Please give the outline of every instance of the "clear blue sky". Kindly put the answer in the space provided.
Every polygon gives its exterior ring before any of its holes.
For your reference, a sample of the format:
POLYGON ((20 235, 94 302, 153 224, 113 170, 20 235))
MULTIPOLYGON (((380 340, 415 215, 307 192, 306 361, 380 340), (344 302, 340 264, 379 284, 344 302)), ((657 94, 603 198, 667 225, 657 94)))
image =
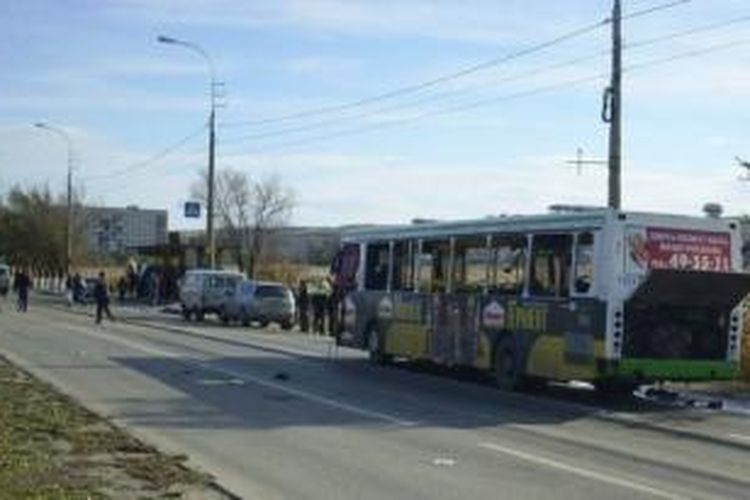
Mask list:
MULTIPOLYGON (((233 1, 229 0, 31 0, 0 3, 0 189, 43 182, 59 192, 65 187, 65 151, 62 139, 30 125, 41 120, 66 129, 74 143, 76 183, 93 203, 169 209, 171 228, 203 226, 183 219, 180 208, 206 159, 206 135, 202 132, 161 159, 138 165, 198 129, 207 119, 208 73, 203 59, 185 49, 155 42, 159 33, 197 43, 210 54, 227 91, 219 111, 218 168, 230 166, 257 177, 277 173, 296 193, 298 202, 292 221, 300 225, 407 221, 413 217, 468 218, 490 214, 543 212, 550 203, 604 204, 607 180, 603 166, 585 166, 580 174, 568 163, 580 146, 589 158, 605 158, 608 131, 599 118, 604 77, 571 86, 565 83, 608 72, 609 31, 607 26, 565 43, 416 92, 337 112, 262 124, 236 125, 358 100, 428 80, 528 48, 608 17, 610 0, 274 0, 233 1)), ((721 46, 712 52, 634 69, 625 74, 624 147, 624 206, 629 209, 697 213, 706 201, 722 202, 729 214, 750 212, 750 183, 740 182, 734 155, 750 157, 748 114, 750 99, 750 4, 745 0, 696 0, 625 21, 626 67, 721 46), (692 35, 669 37, 696 28, 692 35)), ((669 0, 623 0, 626 14, 662 5, 669 0)))

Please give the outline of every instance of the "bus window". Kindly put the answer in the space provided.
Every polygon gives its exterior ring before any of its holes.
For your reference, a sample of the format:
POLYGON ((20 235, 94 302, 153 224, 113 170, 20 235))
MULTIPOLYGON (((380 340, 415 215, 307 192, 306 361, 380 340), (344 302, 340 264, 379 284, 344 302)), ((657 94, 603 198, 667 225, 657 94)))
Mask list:
POLYGON ((484 290, 487 285, 487 267, 489 264, 489 254, 486 237, 482 236, 476 237, 457 238, 455 245, 455 249, 453 271, 454 273, 453 278, 454 290, 460 292, 479 292, 484 290))
POLYGON ((422 255, 422 262, 423 266, 420 270, 420 291, 441 293, 446 291, 450 253, 450 243, 446 240, 441 241, 425 241, 423 244, 422 255), (425 288, 421 286, 428 271, 430 286, 425 288), (429 271, 426 270, 424 264, 429 263, 429 271), (424 254, 430 255, 425 259, 424 254))
POLYGON ((520 295, 523 290, 526 261, 526 249, 527 241, 524 236, 494 236, 492 242, 492 250, 489 287, 492 292, 504 294, 520 295))
POLYGON ((397 241, 394 246, 394 265, 392 290, 414 290, 414 260, 416 243, 410 241, 397 241))
POLYGON ((366 254, 365 288, 369 290, 385 290, 387 286, 389 262, 389 243, 376 243, 367 245, 366 254))
POLYGON ((586 232, 577 235, 575 251, 574 291, 577 294, 587 294, 591 292, 593 282, 594 264, 594 237, 592 233, 586 232))
POLYGON ((566 298, 569 294, 569 271, 571 258, 572 236, 568 234, 558 235, 534 235, 533 239, 529 291, 532 296, 566 298))

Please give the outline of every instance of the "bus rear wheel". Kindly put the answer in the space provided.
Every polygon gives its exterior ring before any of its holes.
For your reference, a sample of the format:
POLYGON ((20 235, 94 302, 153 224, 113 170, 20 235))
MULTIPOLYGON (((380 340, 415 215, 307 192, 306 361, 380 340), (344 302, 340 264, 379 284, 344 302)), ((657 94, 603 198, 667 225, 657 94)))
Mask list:
POLYGON ((499 341, 494 353, 494 360, 493 367, 494 371, 495 385, 501 389, 513 391, 522 389, 525 381, 520 356, 512 337, 505 337, 499 341))

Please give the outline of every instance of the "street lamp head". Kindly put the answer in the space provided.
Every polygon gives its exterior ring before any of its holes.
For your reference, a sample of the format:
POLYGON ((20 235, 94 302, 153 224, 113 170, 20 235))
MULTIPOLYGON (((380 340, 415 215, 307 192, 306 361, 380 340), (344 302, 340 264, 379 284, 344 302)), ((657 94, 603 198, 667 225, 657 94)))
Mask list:
POLYGON ((163 43, 172 44, 178 43, 178 41, 174 38, 162 35, 160 35, 156 38, 159 43, 163 43))

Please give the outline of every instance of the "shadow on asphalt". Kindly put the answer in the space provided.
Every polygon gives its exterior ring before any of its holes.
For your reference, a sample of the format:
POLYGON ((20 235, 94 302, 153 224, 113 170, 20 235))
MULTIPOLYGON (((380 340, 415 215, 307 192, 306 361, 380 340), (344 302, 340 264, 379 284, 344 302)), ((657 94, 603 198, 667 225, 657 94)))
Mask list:
POLYGON ((117 415, 137 425, 197 429, 237 428, 264 429, 304 426, 345 426, 380 425, 398 420, 413 422, 422 427, 477 428, 517 424, 559 424, 598 413, 605 407, 635 413, 655 413, 673 409, 630 398, 603 398, 590 391, 576 391, 565 388, 549 388, 541 395, 502 392, 490 386, 479 373, 459 372, 412 364, 375 368, 362 359, 322 360, 315 362, 285 354, 284 358, 262 352, 257 355, 206 359, 164 357, 114 357, 113 361, 161 382, 182 393, 186 397, 155 401, 146 399, 137 403, 138 410, 128 410, 117 415), (372 413, 389 416, 384 419, 372 413))
MULTIPOLYGON (((638 413, 649 413, 675 411, 675 406, 629 395, 619 394, 608 394, 581 387, 562 384, 552 384, 544 388, 524 393, 530 396, 542 398, 549 398, 557 401, 592 406, 599 410, 638 413)), ((397 368, 406 372, 434 376, 437 384, 439 378, 482 386, 491 390, 496 394, 504 394, 492 386, 491 377, 486 373, 474 369, 452 368, 424 362, 397 362, 387 368, 397 368)), ((211 342, 242 348, 247 348, 272 354, 295 357, 321 363, 330 363, 330 361, 317 356, 294 353, 282 348, 276 348, 250 340, 241 340, 219 337, 206 333, 185 330, 185 326, 199 326, 176 318, 158 324, 150 323, 150 326, 157 329, 166 326, 180 333, 211 342)), ((233 327, 209 320, 198 325, 209 332, 216 331, 237 330, 233 327)), ((337 360, 336 363, 340 366, 354 360, 337 360)), ((279 335, 289 335, 278 330, 279 335)), ((263 331, 251 327, 254 332, 263 331)), ((511 397, 516 395, 505 394, 505 397, 511 397)), ((366 364, 363 360, 356 361, 366 364)))

